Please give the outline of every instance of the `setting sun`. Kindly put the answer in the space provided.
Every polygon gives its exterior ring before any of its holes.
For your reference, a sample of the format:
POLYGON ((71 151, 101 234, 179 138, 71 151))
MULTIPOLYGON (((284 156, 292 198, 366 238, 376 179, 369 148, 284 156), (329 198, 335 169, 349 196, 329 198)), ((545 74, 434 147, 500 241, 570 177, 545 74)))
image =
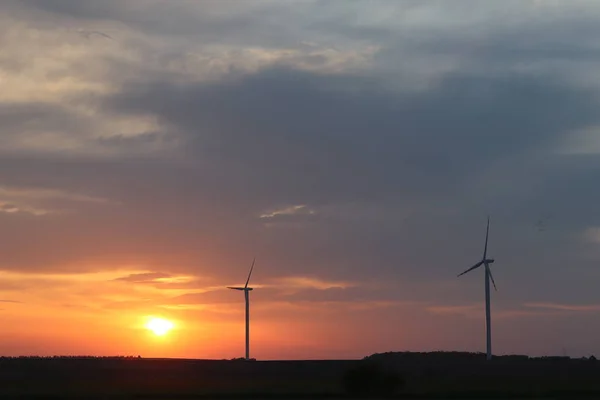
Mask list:
POLYGON ((174 326, 173 322, 160 318, 151 318, 146 325, 146 328, 153 332, 156 336, 162 336, 169 332, 174 326))

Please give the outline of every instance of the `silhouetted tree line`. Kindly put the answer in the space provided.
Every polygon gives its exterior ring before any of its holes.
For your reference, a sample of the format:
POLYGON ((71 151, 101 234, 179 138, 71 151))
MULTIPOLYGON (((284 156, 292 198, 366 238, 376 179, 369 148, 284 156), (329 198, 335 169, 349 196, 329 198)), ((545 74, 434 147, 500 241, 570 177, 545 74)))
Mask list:
POLYGON ((70 356, 56 356, 58 355, 50 356, 40 356, 32 355, 30 356, 0 356, 0 360, 45 360, 66 359, 87 360, 91 359, 106 360, 110 360, 135 359, 141 359, 141 356, 88 356, 84 355, 70 356))
POLYGON ((139 356, 48 356, 0 357, 0 398, 6 393, 26 393, 69 388, 78 393, 99 393, 109 392, 151 394, 155 392, 186 395, 202 393, 212 394, 227 393, 270 393, 274 391, 291 394, 306 393, 308 397, 312 391, 317 394, 329 393, 334 387, 335 396, 345 394, 350 397, 381 398, 398 395, 409 398, 423 394, 447 395, 452 393, 462 399, 466 393, 471 397, 485 393, 510 398, 517 395, 530 396, 588 393, 588 398, 600 398, 600 365, 594 357, 575 359, 555 357, 500 356, 488 363, 483 353, 451 352, 417 353, 412 352, 390 352, 370 355, 361 360, 242 362, 243 358, 231 360, 193 360, 143 359, 136 361, 139 356))
MULTIPOLYGON (((519 375, 520 368, 529 369, 533 366, 533 371, 544 371, 542 375, 551 371, 564 371, 559 373, 563 380, 567 378, 564 372, 566 367, 570 372, 572 367, 576 367, 573 379, 583 378, 577 375, 582 371, 587 377, 588 372, 594 374, 598 366, 595 356, 576 358, 557 356, 530 357, 523 355, 515 355, 495 356, 491 364, 485 360, 485 353, 453 352, 388 352, 386 353, 376 353, 363 358, 358 364, 345 371, 342 377, 342 387, 347 394, 357 397, 390 396, 397 394, 406 388, 407 381, 420 380, 423 385, 423 378, 443 381, 454 374, 454 371, 470 371, 462 367, 479 369, 479 365, 496 365, 500 368, 517 368, 515 374, 519 375), (546 369, 555 365, 560 369, 546 369), (421 373, 414 373, 420 369, 421 373), (400 373, 398 369, 405 371, 400 373)), ((579 386, 578 381, 572 380, 574 389, 579 386)), ((461 372, 453 376, 460 377, 461 372)), ((496 372, 503 370, 495 368, 496 372)), ((486 377, 485 372, 481 376, 486 377)), ((483 371, 488 371, 486 367, 483 371)))
MULTIPOLYGON (((417 359, 428 359, 450 361, 480 360, 485 357, 485 353, 460 352, 454 351, 438 351, 436 352, 394 352, 376 353, 363 358, 363 360, 370 361, 384 361, 398 359, 406 360, 417 359)), ((494 360, 517 361, 570 361, 577 361, 581 360, 586 361, 596 361, 596 357, 592 355, 588 358, 586 357, 578 358, 573 358, 566 356, 550 356, 532 357, 525 355, 502 355, 493 357, 494 360)))

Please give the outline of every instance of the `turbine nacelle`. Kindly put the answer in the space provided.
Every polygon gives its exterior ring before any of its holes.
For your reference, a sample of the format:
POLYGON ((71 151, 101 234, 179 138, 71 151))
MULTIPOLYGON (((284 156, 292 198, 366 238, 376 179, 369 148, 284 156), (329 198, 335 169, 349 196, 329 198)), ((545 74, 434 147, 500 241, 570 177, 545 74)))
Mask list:
POLYGON ((491 264, 495 262, 495 260, 493 259, 488 259, 484 260, 484 263, 489 264, 491 264))

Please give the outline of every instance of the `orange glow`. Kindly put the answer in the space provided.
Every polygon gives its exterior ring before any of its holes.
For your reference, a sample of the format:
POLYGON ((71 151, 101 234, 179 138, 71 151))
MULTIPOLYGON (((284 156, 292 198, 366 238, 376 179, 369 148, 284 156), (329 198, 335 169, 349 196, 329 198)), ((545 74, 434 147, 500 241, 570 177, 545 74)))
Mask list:
MULTIPOLYGON (((164 357, 229 359, 244 356, 244 301, 223 288, 230 284, 240 284, 213 276, 195 276, 185 271, 179 273, 158 271, 132 264, 118 268, 102 266, 79 272, 34 272, 0 271, 0 311, 4 327, 0 335, 0 355, 127 355, 147 357, 164 357)), ((398 330, 383 337, 378 331, 371 328, 374 323, 372 313, 380 313, 396 306, 363 302, 313 302, 304 300, 282 301, 281 296, 304 290, 316 291, 349 284, 337 282, 318 281, 313 277, 292 277, 256 280, 252 300, 251 355, 259 359, 360 357, 380 349, 394 348, 398 343, 398 330), (343 333, 348 331, 357 332, 351 337, 343 333)), ((413 310, 413 304, 392 309, 399 320, 425 318, 421 310, 413 310)), ((416 338, 404 327, 402 345, 415 347, 428 344, 428 340, 415 332, 416 338)))

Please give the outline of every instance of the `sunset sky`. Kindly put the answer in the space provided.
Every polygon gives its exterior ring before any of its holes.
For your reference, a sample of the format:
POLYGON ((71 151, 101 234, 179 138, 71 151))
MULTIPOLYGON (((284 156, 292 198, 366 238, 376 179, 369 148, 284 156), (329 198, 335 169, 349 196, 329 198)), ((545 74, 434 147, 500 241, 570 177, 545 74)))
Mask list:
POLYGON ((498 292, 491 293, 494 354, 600 356, 600 2, 592 0, 412 1, 288 0, 2 0, 0 10, 0 355, 62 354, 139 355, 150 357, 228 358, 244 356, 244 293, 223 288, 243 284, 254 255, 257 259, 251 286, 252 356, 261 359, 355 358, 383 351, 485 350, 483 270, 455 277, 482 257, 486 216, 491 215, 490 249, 498 292), (143 327, 150 316, 168 318, 176 327, 165 336, 156 336, 143 327))

